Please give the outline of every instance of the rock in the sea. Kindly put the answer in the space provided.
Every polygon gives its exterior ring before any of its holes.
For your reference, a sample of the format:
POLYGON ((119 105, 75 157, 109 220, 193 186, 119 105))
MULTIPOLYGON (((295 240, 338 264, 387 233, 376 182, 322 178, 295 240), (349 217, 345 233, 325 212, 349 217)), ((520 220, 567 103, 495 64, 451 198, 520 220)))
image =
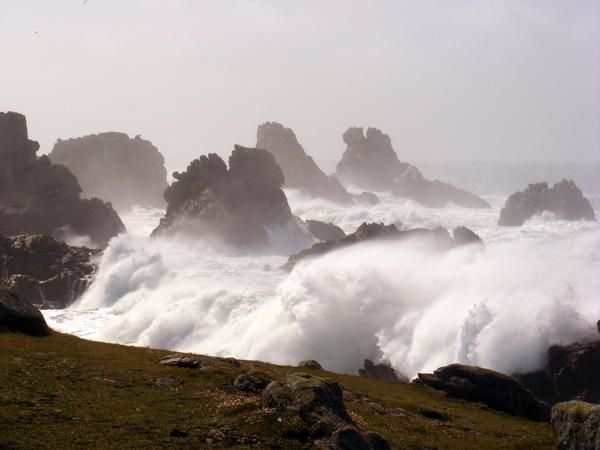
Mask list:
POLYGON ((386 381, 401 382, 408 382, 408 380, 405 376, 401 375, 388 363, 380 363, 376 364, 372 361, 368 359, 365 359, 363 368, 358 370, 360 376, 363 377, 377 379, 386 381))
POLYGON ((321 241, 337 240, 344 237, 345 235, 344 231, 339 227, 334 224, 320 221, 316 220, 306 220, 305 222, 307 226, 309 232, 317 239, 321 241))
POLYGON ((5 235, 32 234, 44 234, 64 238, 74 235, 88 237, 92 245, 105 246, 111 238, 124 231, 124 226, 119 217, 110 204, 96 198, 88 199, 80 198, 81 189, 76 177, 64 166, 52 163, 47 156, 36 157, 39 143, 28 139, 27 128, 25 116, 12 112, 0 113, 0 231, 5 235))
POLYGON ((551 417, 551 422, 559 450, 600 450, 600 405, 587 403, 578 401, 570 401, 557 404, 552 408, 551 417))
POLYGON ((221 158, 215 154, 204 155, 189 164, 186 171, 182 173, 174 173, 175 182, 164 192, 168 205, 166 214, 152 235, 160 235, 183 232, 187 234, 217 237, 234 246, 255 247, 266 246, 269 242, 269 230, 280 228, 291 234, 305 235, 296 219, 292 214, 285 195, 281 188, 284 177, 272 154, 265 150, 248 148, 236 145, 229 159, 229 170, 221 158))
POLYGON ((454 241, 456 245, 461 245, 476 244, 483 245, 482 239, 474 232, 468 228, 463 226, 460 226, 453 229, 452 236, 454 241))
POLYGON ((572 180, 564 179, 550 188, 546 182, 531 184, 524 190, 510 195, 500 213, 499 225, 506 226, 521 226, 530 218, 545 211, 555 214, 559 219, 568 220, 595 220, 595 213, 588 199, 584 197, 582 192, 572 180))
POLYGON ((46 307, 63 308, 74 302, 87 288, 97 267, 95 259, 99 254, 99 250, 70 246, 49 236, 41 235, 22 235, 10 237, 4 237, 0 234, 0 284, 23 296, 35 304, 46 307))
POLYGON ((298 367, 299 368, 309 369, 314 370, 323 370, 323 368, 319 362, 315 360, 306 360, 299 362, 298 367))
POLYGON ((551 404, 572 400, 580 400, 595 403, 600 402, 600 340, 586 343, 577 343, 565 346, 553 345, 548 350, 546 367, 538 371, 526 374, 514 375, 517 379, 537 397, 551 404))
POLYGON ((298 141, 293 130, 275 122, 267 122, 258 126, 256 147, 267 150, 273 154, 285 177, 285 187, 298 189, 312 197, 323 198, 338 203, 347 204, 352 203, 352 196, 335 177, 328 176, 320 169, 313 159, 307 154, 302 146, 298 141))
POLYGON ((44 336, 49 335, 50 331, 40 311, 33 306, 27 299, 5 288, 0 288, 0 332, 14 332, 21 333, 33 336, 44 336))
POLYGON ((449 396, 475 402, 482 402, 491 408, 513 415, 539 421, 546 421, 549 417, 549 406, 545 403, 538 400, 514 378, 491 370, 478 367, 459 364, 452 364, 435 370, 433 374, 419 373, 417 381, 432 388, 446 392, 449 396))
POLYGON ((140 137, 129 138, 127 134, 118 132, 105 132, 64 140, 58 139, 49 155, 52 163, 64 165, 76 176, 83 191, 85 197, 97 197, 110 202, 119 210, 128 209, 135 205, 154 207, 164 207, 165 203, 163 194, 168 185, 163 156, 151 142, 140 137))
POLYGON ((474 194, 437 180, 432 181, 425 178, 416 167, 399 160, 391 144, 390 137, 375 128, 368 128, 365 136, 362 128, 350 128, 343 135, 343 139, 347 146, 342 158, 337 165, 336 174, 342 182, 365 189, 390 192, 400 197, 412 199, 426 206, 433 207, 442 207, 450 203, 469 208, 486 208, 490 207, 489 203, 474 194))

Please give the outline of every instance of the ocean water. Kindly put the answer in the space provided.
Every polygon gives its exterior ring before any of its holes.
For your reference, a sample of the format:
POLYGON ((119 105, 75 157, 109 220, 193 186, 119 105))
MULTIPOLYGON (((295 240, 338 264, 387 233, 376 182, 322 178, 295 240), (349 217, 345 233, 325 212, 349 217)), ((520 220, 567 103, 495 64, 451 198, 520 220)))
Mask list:
POLYGON ((273 247, 259 254, 241 254, 215 247, 200 239, 148 238, 164 211, 137 207, 123 217, 129 232, 113 239, 102 258, 96 280, 80 300, 67 310, 44 310, 44 315, 52 328, 95 340, 289 364, 315 358, 328 370, 355 374, 365 358, 390 361, 397 369, 410 377, 452 362, 475 364, 509 373, 536 369, 543 365, 547 346, 593 338, 600 315, 600 225, 595 222, 563 222, 547 214, 534 218, 521 227, 500 227, 496 224, 505 195, 486 196, 493 209, 473 210, 452 206, 434 210, 380 193, 381 204, 343 207, 324 201, 305 198, 296 191, 286 190, 293 212, 302 218, 334 222, 349 233, 364 221, 393 223, 406 228, 466 225, 482 237, 486 247, 468 246, 441 253, 419 241, 358 244, 298 265, 290 274, 279 269, 292 248, 305 246, 299 237, 273 230, 273 247))

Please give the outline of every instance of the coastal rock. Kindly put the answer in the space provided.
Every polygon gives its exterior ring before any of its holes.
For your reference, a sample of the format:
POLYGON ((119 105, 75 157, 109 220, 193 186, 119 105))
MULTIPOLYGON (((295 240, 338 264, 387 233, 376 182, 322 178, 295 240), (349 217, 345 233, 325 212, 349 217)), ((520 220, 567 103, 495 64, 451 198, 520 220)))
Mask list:
POLYGON ((551 417, 551 423, 557 442, 557 448, 560 450, 596 450, 600 449, 600 406, 578 401, 571 401, 569 402, 559 403, 552 408, 551 417))
POLYGON ((64 165, 76 176, 86 197, 97 197, 110 202, 118 210, 129 209, 135 205, 154 207, 164 207, 163 193, 168 186, 163 156, 151 142, 140 137, 129 138, 127 134, 116 132, 107 132, 64 140, 58 139, 49 155, 52 163, 64 165))
POLYGON ((491 370, 478 367, 459 364, 452 364, 435 370, 433 374, 419 373, 417 381, 427 386, 446 392, 449 396, 475 402, 481 402, 492 408, 515 416, 524 417, 532 420, 544 421, 549 419, 549 408, 547 404, 538 400, 514 378, 491 370))
POLYGON ((564 179, 550 188, 546 182, 531 184, 524 190, 510 195, 500 213, 499 225, 506 226, 521 226, 530 218, 545 211, 555 214, 559 219, 568 220, 595 220, 595 213, 588 199, 584 197, 582 192, 572 180, 564 179))
POLYGON ((323 198, 337 203, 346 204, 352 203, 352 197, 335 177, 331 177, 325 174, 305 151, 301 144, 299 143, 293 130, 275 122, 267 122, 258 126, 256 147, 267 150, 274 155, 277 163, 281 168, 285 177, 285 187, 297 189, 312 197, 323 198))
POLYGON ((93 275, 97 268, 95 259, 99 254, 99 250, 70 246, 49 236, 41 235, 23 235, 11 237, 4 237, 0 235, 0 283, 26 298, 36 305, 44 305, 44 307, 63 308, 74 302, 87 288, 91 283, 93 275))
POLYGON ((44 336, 49 335, 50 331, 40 311, 33 306, 28 300, 21 296, 4 288, 0 288, 0 332, 16 332, 34 336, 44 336))
POLYGON ((325 241, 336 240, 344 237, 345 235, 344 231, 339 227, 334 224, 320 221, 316 220, 306 220, 305 222, 307 226, 309 232, 317 239, 321 241, 325 241))
POLYGON ((163 357, 159 362, 159 364, 176 367, 183 368, 187 368, 194 369, 200 367, 201 363, 198 359, 192 358, 182 355, 173 354, 163 357))
POLYGON ((391 144, 390 137, 375 128, 368 128, 365 136, 362 128, 352 127, 343 134, 343 139, 347 146, 342 158, 337 165, 336 174, 342 182, 365 189, 391 192, 399 197, 409 198, 429 207, 442 207, 450 203, 469 208, 486 208, 491 207, 488 203, 476 195, 443 182, 436 180, 426 180, 416 167, 399 160, 391 144))
POLYGON ((318 370, 322 371, 324 369, 323 368, 320 363, 315 360, 304 360, 306 361, 302 361, 298 364, 298 368, 301 368, 314 370, 318 370))
POLYGON ((386 381, 401 382, 408 382, 408 379, 404 376, 399 375, 393 367, 388 363, 382 363, 376 364, 372 361, 368 359, 365 359, 364 364, 364 368, 358 370, 360 376, 363 377, 377 379, 386 381))
POLYGON ((460 226, 453 229, 452 236, 454 241, 456 245, 463 245, 474 244, 483 245, 482 239, 474 232, 468 228, 463 226, 460 226))
POLYGON ((0 113, 0 230, 4 235, 35 234, 45 234, 65 239, 73 235, 88 237, 92 245, 105 246, 111 238, 125 230, 119 217, 110 204, 96 198, 88 199, 80 198, 81 189, 75 176, 64 166, 51 163, 50 159, 45 155, 37 158, 38 143, 28 139, 25 116, 12 112, 0 113))

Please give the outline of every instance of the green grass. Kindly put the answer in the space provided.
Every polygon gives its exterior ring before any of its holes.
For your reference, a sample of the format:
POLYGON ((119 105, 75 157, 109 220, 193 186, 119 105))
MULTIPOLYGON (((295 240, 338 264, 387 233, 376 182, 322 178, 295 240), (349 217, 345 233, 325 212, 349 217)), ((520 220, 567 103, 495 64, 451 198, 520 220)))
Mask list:
MULTIPOLYGON (((290 413, 262 407, 260 396, 241 393, 233 389, 232 382, 238 374, 253 367, 280 379, 289 373, 310 370, 246 361, 239 368, 224 360, 199 369, 185 369, 162 366, 156 362, 170 352, 93 342, 58 333, 44 338, 33 338, 16 334, 0 333, 0 449, 130 449, 205 448, 211 430, 219 430, 225 437, 214 441, 212 447, 261 448, 309 448, 311 443, 298 440, 298 418, 290 413), (167 387, 156 386, 156 378, 173 377, 178 383, 167 387), (188 432, 188 437, 171 437, 170 433, 174 428, 188 432)), ((346 408, 360 427, 383 434, 393 449, 554 449, 554 440, 549 425, 517 418, 490 410, 481 405, 448 399, 441 393, 423 386, 385 382, 357 377, 312 371, 316 374, 338 380, 344 387, 346 408)))

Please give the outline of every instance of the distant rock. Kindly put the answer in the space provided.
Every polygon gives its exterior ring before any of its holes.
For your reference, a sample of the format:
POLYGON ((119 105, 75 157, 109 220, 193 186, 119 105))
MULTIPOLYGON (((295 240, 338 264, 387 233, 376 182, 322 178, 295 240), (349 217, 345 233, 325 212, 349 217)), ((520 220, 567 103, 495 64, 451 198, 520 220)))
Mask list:
POLYGON ((321 241, 337 240, 344 237, 345 235, 344 231, 339 227, 334 224, 320 221, 316 220, 306 220, 305 222, 307 226, 309 232, 317 239, 321 241))
POLYGON ((4 235, 33 234, 44 234, 64 238, 74 235, 88 237, 93 245, 105 246, 111 238, 124 231, 124 226, 119 217, 110 204, 96 198, 88 199, 80 199, 81 189, 75 176, 64 166, 52 163, 47 156, 36 157, 39 143, 28 139, 27 128, 25 116, 12 112, 0 113, 0 230, 4 235))
POLYGON ((49 335, 50 331, 42 315, 28 300, 21 296, 4 288, 0 288, 0 332, 14 332, 21 333, 33 336, 44 336, 49 335))
POLYGON ((163 357, 159 362, 159 364, 176 367, 193 369, 197 368, 201 366, 200 360, 193 358, 188 357, 183 355, 174 354, 163 357))
POLYGON ((482 239, 474 232, 468 228, 463 226, 459 226, 454 229, 452 233, 453 239, 456 245, 478 244, 482 245, 483 243, 482 239))
POLYGON ((576 401, 569 401, 571 402, 559 403, 552 408, 551 419, 552 426, 557 442, 557 448, 560 450, 596 450, 600 449, 600 405, 593 405, 588 403, 576 401))
POLYGON ((363 377, 377 379, 386 381, 401 382, 408 382, 408 380, 405 376, 398 374, 394 368, 388 363, 382 363, 376 364, 372 361, 368 359, 365 359, 364 364, 364 368, 358 370, 360 376, 363 377))
POLYGON ((595 213, 588 199, 583 196, 582 192, 572 180, 564 179, 550 188, 546 182, 531 184, 524 190, 513 194, 508 198, 500 213, 499 225, 508 226, 521 226, 530 218, 545 211, 555 214, 559 219, 568 220, 595 220, 595 213))
POLYGON ((320 363, 315 360, 303 360, 305 361, 301 361, 298 365, 298 368, 310 369, 313 370, 318 370, 322 371, 324 369, 323 368, 320 363))
POLYGON ((168 186, 163 156, 151 142, 140 137, 129 138, 127 134, 116 132, 107 132, 64 140, 58 140, 49 156, 53 163, 64 165, 74 173, 86 197, 97 197, 110 202, 119 210, 129 209, 135 205, 154 207, 164 207, 163 193, 168 186))
POLYGON ((450 203, 469 208, 486 208, 490 207, 489 203, 476 195, 443 182, 437 180, 433 181, 425 179, 416 167, 399 160, 392 146, 389 136, 374 128, 368 128, 365 136, 362 128, 350 128, 343 135, 343 139, 347 146, 342 158, 337 165, 336 174, 342 182, 365 189, 391 192, 399 197, 409 198, 429 207, 443 207, 450 203))
POLYGON ((281 188, 284 177, 272 154, 265 150, 236 146, 229 159, 229 170, 223 160, 216 154, 204 155, 190 163, 185 172, 172 174, 176 180, 164 193, 168 204, 166 214, 152 234, 161 235, 182 232, 193 235, 216 236, 233 245, 251 247, 266 246, 269 242, 268 230, 279 227, 299 234, 303 233, 296 219, 292 214, 285 195, 281 188))
POLYGON ((546 421, 549 417, 549 408, 547 404, 538 400, 516 380, 509 376, 490 370, 478 367, 459 364, 453 364, 436 369, 433 374, 419 373, 417 381, 438 390, 445 391, 449 396, 475 402, 482 402, 491 408, 513 415, 539 421, 546 421))
POLYGON ((36 305, 41 305, 45 307, 64 308, 79 298, 91 283, 93 275, 97 268, 94 258, 99 255, 99 250, 70 246, 49 236, 41 235, 23 235, 11 237, 4 237, 0 235, 0 283, 26 298, 36 305))

